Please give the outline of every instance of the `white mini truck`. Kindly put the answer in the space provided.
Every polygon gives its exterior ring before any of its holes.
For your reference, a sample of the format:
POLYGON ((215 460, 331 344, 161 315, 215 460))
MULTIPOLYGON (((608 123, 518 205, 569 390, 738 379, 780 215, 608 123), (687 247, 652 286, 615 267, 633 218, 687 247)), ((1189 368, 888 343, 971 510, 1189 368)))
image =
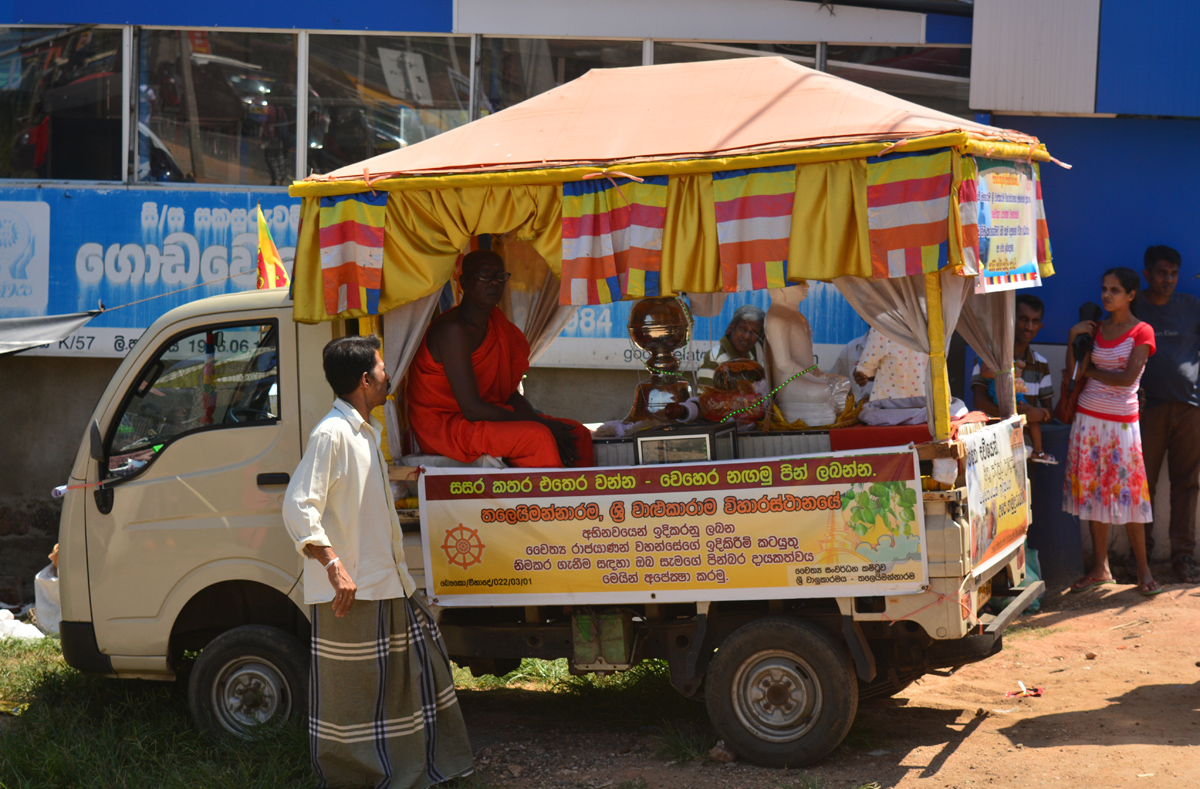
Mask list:
MULTIPOLYGON (((619 465, 572 473, 571 489, 554 481, 567 472, 477 468, 393 469, 397 481, 421 476, 421 512, 401 511, 408 568, 435 608, 451 656, 477 673, 504 674, 525 658, 568 659, 575 671, 616 671, 650 658, 668 661, 672 683, 683 695, 705 700, 715 729, 744 757, 764 765, 797 766, 821 759, 845 738, 861 698, 895 694, 926 673, 953 669, 998 653, 1006 626, 1044 589, 1040 581, 1024 588, 1024 529, 998 533, 968 517, 967 487, 922 493, 916 472, 922 453, 971 459, 969 441, 890 449, 907 480, 886 490, 858 484, 865 515, 839 501, 827 517, 876 533, 874 545, 888 547, 885 516, 870 510, 880 493, 914 516, 908 540, 919 547, 915 584, 897 584, 885 566, 857 560, 785 557, 786 571, 773 565, 774 548, 806 550, 787 525, 806 513, 776 515, 770 542, 749 527, 754 517, 692 509, 699 517, 670 518, 649 508, 656 502, 738 498, 737 480, 756 484, 747 499, 787 494, 783 476, 846 459, 830 452, 759 455, 766 442, 739 438, 739 460, 662 466, 619 465), (615 492, 600 478, 686 484, 686 490, 633 499, 619 533, 613 520, 555 525, 494 515, 529 505, 570 510, 595 499, 611 514, 615 492), (659 582, 657 588, 565 595, 553 572, 540 575, 530 567, 581 568, 602 561, 601 534, 636 535, 623 556, 611 553, 603 575, 617 579, 616 566, 659 582), (733 593, 687 558, 714 552, 730 573, 788 572, 787 587, 741 583, 733 593), (484 567, 472 538, 501 558, 514 587, 500 591, 497 581, 464 582, 484 567), (515 546, 454 531, 486 509, 515 546), (456 478, 469 493, 504 489, 506 497, 478 502, 447 492, 456 478), (1008 589, 1013 598, 997 616, 983 612, 984 603, 1008 589), (848 573, 860 575, 857 584, 819 583, 848 573)), ((189 677, 190 706, 199 727, 239 735, 254 725, 305 716, 309 627, 300 581, 301 559, 281 522, 282 495, 312 429, 333 399, 318 360, 336 325, 297 323, 286 290, 214 296, 174 309, 155 322, 125 359, 99 401, 74 463, 60 525, 61 637, 66 662, 85 673, 123 678, 174 680, 187 652, 199 651, 189 677)), ((1012 420, 979 433, 984 447, 1011 446, 1012 420)), ((1012 493, 1024 510, 1024 459, 1014 447, 1005 457, 1021 489, 1012 493)), ((820 433, 799 437, 820 448, 820 433)))

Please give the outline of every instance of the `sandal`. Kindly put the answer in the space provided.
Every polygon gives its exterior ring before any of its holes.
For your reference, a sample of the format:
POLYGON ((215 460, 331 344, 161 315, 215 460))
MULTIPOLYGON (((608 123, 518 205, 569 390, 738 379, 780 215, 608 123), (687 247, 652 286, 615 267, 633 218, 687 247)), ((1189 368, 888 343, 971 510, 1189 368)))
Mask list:
POLYGON ((1139 583, 1136 588, 1139 594, 1148 597, 1157 595, 1162 593, 1166 590, 1156 582, 1152 580, 1144 583, 1139 583))
POLYGON ((1191 584, 1196 584, 1200 583, 1200 569, 1197 565, 1192 557, 1184 555, 1180 556, 1173 560, 1172 565, 1175 572, 1180 583, 1191 584))
POLYGON ((1058 465, 1059 461, 1051 454, 1044 452, 1035 452, 1030 454, 1029 458, 1030 462, 1052 465, 1058 465))
POLYGON ((1117 582, 1112 578, 1101 578, 1086 576, 1071 584, 1069 588, 1069 593, 1078 593, 1098 586, 1110 584, 1114 584, 1117 582))

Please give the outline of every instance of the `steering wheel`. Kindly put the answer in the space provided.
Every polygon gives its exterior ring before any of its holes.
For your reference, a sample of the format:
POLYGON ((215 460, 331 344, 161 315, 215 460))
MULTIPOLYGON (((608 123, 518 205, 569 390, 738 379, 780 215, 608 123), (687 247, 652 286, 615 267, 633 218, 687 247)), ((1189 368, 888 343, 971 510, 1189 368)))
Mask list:
POLYGON ((233 406, 227 412, 227 417, 228 421, 236 423, 241 423, 270 420, 275 418, 273 414, 268 411, 248 406, 233 406))

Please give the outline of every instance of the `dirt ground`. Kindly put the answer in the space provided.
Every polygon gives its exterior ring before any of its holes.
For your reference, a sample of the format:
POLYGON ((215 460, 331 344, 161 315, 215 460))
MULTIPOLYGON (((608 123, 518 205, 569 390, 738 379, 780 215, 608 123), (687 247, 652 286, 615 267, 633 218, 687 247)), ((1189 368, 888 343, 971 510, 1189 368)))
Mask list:
POLYGON ((496 786, 615 788, 628 780, 647 789, 695 787, 850 789, 874 783, 881 787, 1200 787, 1200 587, 1170 584, 1163 595, 1143 599, 1131 585, 1112 585, 1078 594, 1048 592, 1039 613, 1022 618, 1006 637, 1003 653, 946 677, 928 676, 893 698, 864 702, 847 742, 820 764, 803 770, 771 770, 740 762, 717 764, 701 759, 681 766, 657 755, 652 731, 630 731, 574 715, 567 719, 534 709, 523 710, 519 697, 500 704, 466 693, 462 703, 472 735, 480 778, 496 786), (1045 688, 1041 697, 1006 697, 1007 692, 1019 692, 1018 680, 1030 688, 1045 688))

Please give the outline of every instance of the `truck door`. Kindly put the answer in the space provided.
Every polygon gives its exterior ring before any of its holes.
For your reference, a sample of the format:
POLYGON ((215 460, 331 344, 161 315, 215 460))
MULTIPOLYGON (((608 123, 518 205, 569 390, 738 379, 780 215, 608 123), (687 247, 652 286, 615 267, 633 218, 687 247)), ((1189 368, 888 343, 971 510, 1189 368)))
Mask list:
POLYGON ((101 428, 105 455, 99 473, 110 482, 86 498, 87 543, 93 619, 99 648, 108 655, 165 656, 175 613, 199 590, 219 581, 241 579, 258 581, 288 592, 300 570, 300 559, 280 520, 284 488, 301 455, 296 379, 296 335, 287 310, 198 317, 150 341, 157 344, 101 428))

